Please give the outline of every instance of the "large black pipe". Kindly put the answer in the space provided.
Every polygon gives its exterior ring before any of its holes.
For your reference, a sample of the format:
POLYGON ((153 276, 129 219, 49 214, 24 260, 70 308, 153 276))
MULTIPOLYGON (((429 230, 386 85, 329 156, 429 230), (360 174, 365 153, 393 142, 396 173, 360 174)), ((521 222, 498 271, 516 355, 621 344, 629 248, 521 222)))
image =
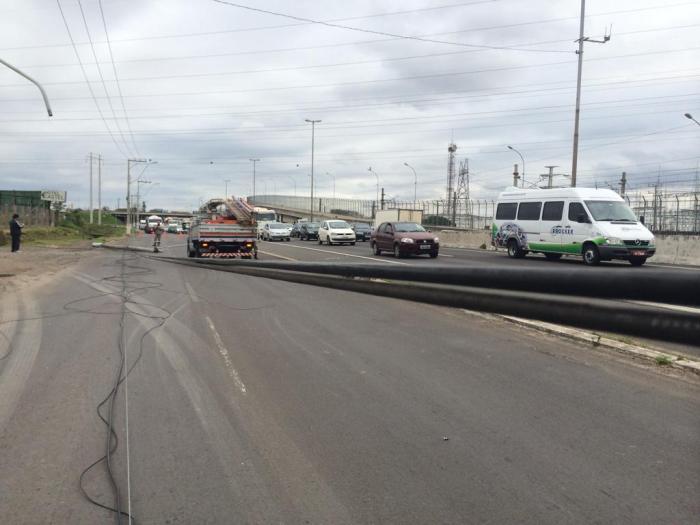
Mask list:
POLYGON ((351 277, 377 278, 394 280, 542 293, 550 295, 560 295, 610 299, 622 299, 692 306, 700 306, 700 272, 687 272, 656 270, 651 273, 642 268, 622 268, 618 271, 603 272, 596 268, 580 267, 517 268, 511 267, 461 267, 434 265, 427 267, 404 266, 400 267, 381 264, 350 264, 274 261, 212 260, 193 260, 198 264, 213 266, 252 267, 351 277))

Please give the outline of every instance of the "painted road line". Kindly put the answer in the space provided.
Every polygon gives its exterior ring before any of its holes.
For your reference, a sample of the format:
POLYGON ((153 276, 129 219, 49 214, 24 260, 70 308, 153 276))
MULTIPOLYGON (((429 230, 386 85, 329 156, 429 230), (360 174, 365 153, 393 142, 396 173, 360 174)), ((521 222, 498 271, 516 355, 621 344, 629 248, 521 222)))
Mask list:
POLYGON ((282 259, 290 261, 297 261, 299 260, 293 258, 280 255, 270 252, 263 251, 258 249, 258 253, 265 254, 263 255, 268 255, 282 259))
POLYGON ((323 253, 327 253, 350 257, 358 258, 391 264, 408 265, 408 263, 401 262, 370 257, 350 254, 342 252, 338 252, 330 250, 313 248, 309 247, 300 246, 285 244, 279 245, 289 248, 295 248, 308 250, 315 251, 323 253))
POLYGON ((438 257, 447 257, 452 258, 456 257, 454 255, 442 254, 438 254, 438 257))
POLYGON ((200 301, 197 295, 192 287, 188 281, 185 281, 184 285, 192 301, 196 303, 200 301))
POLYGON ((235 368, 234 368, 227 349, 222 340, 213 322, 209 316, 205 316, 208 325, 213 334, 218 350, 224 361, 225 365, 239 390, 244 394, 246 394, 247 390, 244 384, 240 378, 235 368))

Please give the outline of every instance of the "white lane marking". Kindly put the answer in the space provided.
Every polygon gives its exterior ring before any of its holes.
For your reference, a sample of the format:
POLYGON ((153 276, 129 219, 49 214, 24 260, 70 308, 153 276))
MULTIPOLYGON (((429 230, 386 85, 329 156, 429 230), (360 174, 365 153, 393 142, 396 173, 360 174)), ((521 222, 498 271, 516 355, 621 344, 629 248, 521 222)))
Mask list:
POLYGON ((200 301, 199 300, 194 290, 188 281, 184 281, 184 285, 188 293, 188 294, 193 302, 197 303, 200 301))
POLYGON ((350 254, 342 252, 338 252, 330 250, 313 248, 304 246, 300 246, 285 244, 281 245, 282 246, 293 248, 303 249, 325 253, 335 254, 344 256, 358 258, 380 262, 390 264, 409 265, 407 263, 396 261, 363 256, 350 254))
POLYGON ((213 322, 209 316, 205 316, 209 327, 212 332, 219 352, 223 358, 226 366, 237 387, 244 395, 248 392, 238 373, 234 367, 229 355, 228 351, 221 338, 213 322))
POLYGON ((686 306, 668 304, 664 303, 659 303, 643 301, 630 300, 626 302, 642 305, 645 306, 649 306, 671 310, 676 311, 696 314, 700 313, 700 309, 686 306))
POLYGON ((290 261, 298 261, 298 260, 293 258, 280 255, 271 252, 261 251, 263 250, 258 250, 258 252, 267 255, 290 261))
POLYGON ((454 255, 440 254, 442 253, 438 254, 438 257, 448 257, 452 258, 456 257, 454 255))

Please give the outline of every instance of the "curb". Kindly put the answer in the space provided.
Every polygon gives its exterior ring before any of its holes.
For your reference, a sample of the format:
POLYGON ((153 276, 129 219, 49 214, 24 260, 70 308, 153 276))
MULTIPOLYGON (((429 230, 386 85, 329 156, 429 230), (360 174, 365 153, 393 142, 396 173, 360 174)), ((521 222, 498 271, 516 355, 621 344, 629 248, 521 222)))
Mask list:
POLYGON ((669 353, 623 342, 591 332, 543 322, 496 314, 497 317, 511 323, 573 340, 588 343, 594 347, 604 348, 650 361, 660 366, 659 360, 667 361, 669 366, 683 370, 687 370, 700 375, 700 361, 696 361, 683 356, 674 355, 669 353))
MULTIPOLYGON (((587 343, 594 347, 606 348, 624 354, 650 361, 658 366, 662 366, 659 361, 667 361, 667 366, 691 372, 700 375, 700 361, 677 355, 636 345, 626 343, 602 336, 595 333, 538 321, 533 321, 511 316, 496 314, 488 314, 489 317, 501 319, 524 327, 580 342, 587 343)), ((476 313, 468 310, 464 310, 470 313, 476 313)), ((478 312, 475 312, 480 315, 485 315, 478 312)))

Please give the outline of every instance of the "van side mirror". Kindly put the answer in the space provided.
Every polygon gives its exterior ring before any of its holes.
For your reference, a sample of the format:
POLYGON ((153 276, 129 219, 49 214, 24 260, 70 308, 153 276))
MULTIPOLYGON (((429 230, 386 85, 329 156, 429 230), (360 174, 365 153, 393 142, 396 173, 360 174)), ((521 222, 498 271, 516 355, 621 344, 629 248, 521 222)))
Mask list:
POLYGON ((639 217, 639 221, 642 225, 643 223, 644 225, 645 219, 643 215, 639 217))

